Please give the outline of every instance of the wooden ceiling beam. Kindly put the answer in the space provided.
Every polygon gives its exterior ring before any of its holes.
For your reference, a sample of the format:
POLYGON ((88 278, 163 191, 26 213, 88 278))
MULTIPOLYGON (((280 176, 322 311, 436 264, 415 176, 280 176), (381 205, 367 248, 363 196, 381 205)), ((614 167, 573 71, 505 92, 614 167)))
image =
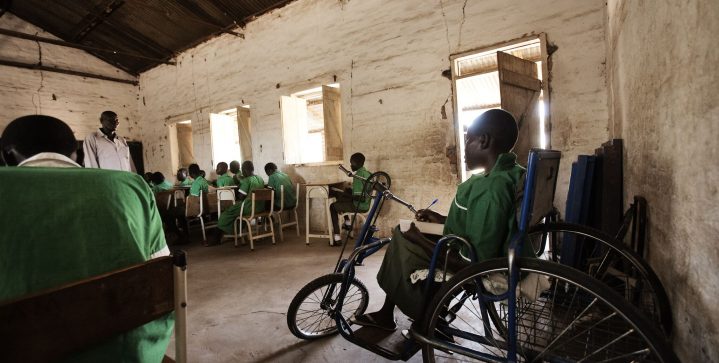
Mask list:
POLYGON ((157 58, 144 56, 136 53, 109 49, 70 42, 23 33, 8 29, 0 28, 0 34, 12 37, 51 44, 84 50, 92 52, 100 52, 110 54, 115 54, 153 61, 158 63, 171 64, 175 65, 175 62, 157 58))
POLYGON ((83 18, 78 25, 76 30, 72 33, 72 41, 77 42, 81 41, 93 30, 99 25, 104 22, 106 18, 110 16, 114 11, 126 2, 123 0, 105 0, 102 4, 98 5, 83 18))

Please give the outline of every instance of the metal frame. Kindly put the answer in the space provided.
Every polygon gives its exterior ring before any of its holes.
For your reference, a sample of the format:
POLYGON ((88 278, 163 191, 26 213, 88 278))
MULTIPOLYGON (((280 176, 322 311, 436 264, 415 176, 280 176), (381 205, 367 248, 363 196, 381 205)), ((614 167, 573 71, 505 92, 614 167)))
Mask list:
POLYGON ((298 217, 297 210, 299 203, 300 185, 298 182, 296 185, 296 200, 295 205, 293 208, 286 210, 284 208, 284 187, 282 184, 280 187, 280 209, 272 214, 277 216, 277 220, 280 238, 281 241, 283 241, 283 228, 295 225, 296 226, 297 236, 300 236, 299 220, 298 217), (293 213, 296 220, 285 223, 282 223, 282 219, 281 214, 286 211, 290 213, 290 217, 293 213))
MULTIPOLYGON (((250 193, 252 213, 246 217, 243 216, 244 206, 244 200, 243 200, 240 211, 240 215, 235 220, 233 224, 234 232, 234 243, 235 247, 238 247, 238 236, 242 239, 242 224, 244 221, 247 225, 247 234, 249 239, 251 251, 254 251, 254 240, 265 237, 271 237, 273 246, 276 242, 274 232, 273 212, 274 204, 274 190, 271 190, 270 205, 270 209, 268 215, 266 216, 269 220, 270 232, 268 233, 253 235, 252 230, 251 221, 259 217, 260 216, 255 216, 255 207, 256 203, 255 194, 255 189, 250 193), (239 232, 238 229, 238 221, 239 223, 239 232)), ((256 222, 257 232, 258 234, 259 232, 258 224, 256 222)))

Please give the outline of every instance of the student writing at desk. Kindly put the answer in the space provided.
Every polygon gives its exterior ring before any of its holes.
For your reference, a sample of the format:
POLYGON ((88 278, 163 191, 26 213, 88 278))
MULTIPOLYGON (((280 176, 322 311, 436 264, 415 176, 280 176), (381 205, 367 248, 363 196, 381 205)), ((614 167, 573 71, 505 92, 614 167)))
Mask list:
MULTIPOLYGON (((525 170, 516 163, 516 155, 510 152, 517 139, 518 130, 514 118, 507 111, 496 109, 484 113, 474 120, 468 130, 465 147, 466 163, 470 170, 482 168, 486 171, 473 176, 458 186, 456 195, 447 216, 428 210, 420 210, 417 216, 419 220, 445 224, 443 234, 454 234, 467 239, 475 248, 479 261, 506 255, 510 238, 515 233, 517 224, 515 213, 517 205, 516 192, 525 170)), ((423 282, 414 285, 410 281, 410 275, 417 270, 428 268, 434 242, 426 240, 415 227, 401 235, 396 229, 377 276, 380 287, 388 294, 380 311, 358 316, 353 323, 389 330, 397 329, 393 314, 395 305, 411 318, 419 319, 421 300, 425 296, 420 292, 423 282)), ((460 268, 468 262, 458 255, 454 268, 460 268)), ((522 254, 528 257, 532 255, 532 248, 524 246, 522 254)), ((451 263, 448 269, 453 269, 451 263)))
MULTIPOLYGON (((340 192, 336 191, 334 187, 330 189, 329 196, 338 200, 330 205, 330 211, 334 235, 334 246, 339 245, 341 238, 339 224, 339 213, 348 213, 357 211, 363 213, 368 211, 370 202, 370 198, 363 194, 365 183, 362 179, 354 178, 352 184, 351 189, 340 192)), ((350 158, 350 162, 351 168, 355 175, 367 179, 371 174, 368 170, 364 168, 365 156, 361 153, 355 153, 350 158)), ((345 216, 344 226, 349 230, 349 219, 345 216)))

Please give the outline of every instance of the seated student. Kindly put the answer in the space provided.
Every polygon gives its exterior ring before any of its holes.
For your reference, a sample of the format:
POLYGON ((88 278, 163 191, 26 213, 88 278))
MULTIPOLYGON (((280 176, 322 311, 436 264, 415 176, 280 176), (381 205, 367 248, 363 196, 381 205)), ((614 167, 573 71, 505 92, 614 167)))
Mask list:
POLYGON ((173 185, 166 181, 164 175, 160 172, 156 172, 152 174, 151 183, 152 181, 152 189, 155 194, 162 191, 167 191, 173 189, 173 185))
MULTIPOLYGON (((113 271, 169 254, 162 231, 161 224, 153 196, 142 177, 136 174, 122 171, 82 168, 73 160, 77 146, 72 130, 62 121, 48 116, 34 115, 17 118, 5 128, 0 141, 0 154, 10 167, 0 168, 0 260, 0 301, 5 301, 113 271), (41 204, 42 214, 37 213, 41 204)), ((175 323, 171 313, 142 326, 106 340, 88 349, 65 358, 62 362, 161 362, 167 348, 175 323)))
MULTIPOLYGON (((368 211, 370 202, 369 198, 363 195, 364 183, 361 179, 353 178, 351 189, 341 192, 330 191, 330 197, 336 198, 336 201, 330 205, 330 211, 334 236, 335 246, 340 244, 341 239, 339 225, 339 214, 358 211, 363 213, 368 211)), ((361 153, 354 153, 350 159, 350 165, 352 170, 356 175, 367 179, 371 174, 368 170, 364 168, 365 156, 361 153)), ((345 215, 345 228, 349 228, 349 221, 345 215)))
POLYGON ((216 172, 218 176, 216 183, 216 185, 218 188, 235 185, 232 177, 228 175, 228 164, 224 162, 221 162, 217 164, 216 172))
POLYGON ((239 182, 242 177, 240 164, 238 160, 234 160, 230 162, 229 166, 229 170, 228 174, 232 177, 234 184, 235 185, 239 185, 239 182))
MULTIPOLYGON (((189 232, 179 228, 178 226, 186 226, 185 209, 185 205, 183 204, 161 212, 162 216, 162 220, 167 228, 168 232, 178 237, 174 240, 173 245, 180 244, 184 244, 189 242, 189 232)), ((205 196, 209 191, 209 183, 202 177, 199 165, 195 164, 191 164, 188 169, 190 175, 193 179, 189 192, 190 195, 195 196, 200 196, 201 191, 205 196)))
POLYGON ((185 168, 179 168, 177 172, 176 177, 177 181, 176 185, 179 186, 191 186, 193 181, 192 179, 188 177, 188 170, 185 168))
POLYGON ((274 203, 275 210, 279 210, 281 205, 280 186, 284 187, 284 208, 285 210, 293 208, 296 204, 296 194, 291 180, 288 175, 277 170, 277 166, 273 163, 267 163, 264 168, 266 173, 268 176, 268 186, 275 190, 274 203))
MULTIPOLYGON (((251 214, 251 194, 253 190, 264 188, 264 182, 261 177, 254 174, 254 164, 250 161, 244 161, 241 168, 243 177, 240 181, 238 192, 238 198, 241 202, 230 207, 221 213, 217 223, 218 230, 208 241, 207 245, 220 243, 223 233, 234 234, 234 221, 242 212, 242 216, 247 216, 251 214)), ((265 211, 264 203, 256 203, 255 208, 255 213, 265 211)))
MULTIPOLYGON (((479 261, 506 255, 510 240, 516 229, 516 192, 525 169, 516 163, 516 155, 510 152, 517 139, 517 126, 512 115, 501 109, 487 111, 474 120, 468 131, 465 145, 467 166, 471 169, 484 168, 485 172, 473 176, 458 186, 455 198, 446 217, 429 210, 418 211, 418 219, 445 224, 443 234, 453 234, 466 238, 475 247, 479 261)), ((360 325, 374 326, 386 330, 396 329, 393 312, 395 304, 408 316, 415 319, 420 318, 418 290, 422 289, 423 281, 414 285, 410 283, 409 275, 417 269, 427 269, 431 255, 431 248, 421 248, 422 236, 414 226, 401 238, 394 238, 388 247, 377 277, 380 286, 387 294, 384 304, 379 311, 356 317, 354 322, 360 325)), ((523 255, 532 256, 532 249, 525 246, 523 255)))
POLYGON ((195 196, 199 196, 201 191, 205 194, 207 194, 209 190, 209 183, 205 180, 204 175, 204 171, 200 170, 199 165, 197 164, 191 164, 188 169, 190 177, 193 179, 190 190, 190 195, 195 196))

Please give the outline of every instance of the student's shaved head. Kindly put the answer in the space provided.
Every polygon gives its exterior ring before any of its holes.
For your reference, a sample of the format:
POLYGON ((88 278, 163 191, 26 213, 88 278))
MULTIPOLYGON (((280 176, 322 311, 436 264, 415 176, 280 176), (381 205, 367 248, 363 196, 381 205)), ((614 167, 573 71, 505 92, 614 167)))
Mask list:
POLYGON ((489 135, 493 140, 496 151, 500 153, 505 153, 511 151, 517 141, 518 133, 518 128, 514 117, 507 111, 500 109, 492 109, 483 113, 474 120, 467 132, 468 136, 479 136, 483 134, 489 135))
POLYGON ((0 148, 3 157, 8 165, 16 165, 26 159, 43 152, 49 152, 61 154, 71 158, 77 149, 77 142, 71 129, 66 123, 54 117, 42 115, 30 115, 18 118, 13 121, 5 128, 0 141, 0 148))
POLYGON ((232 173, 237 174, 240 170, 240 165, 239 161, 235 160, 232 160, 229 165, 229 169, 232 173))

